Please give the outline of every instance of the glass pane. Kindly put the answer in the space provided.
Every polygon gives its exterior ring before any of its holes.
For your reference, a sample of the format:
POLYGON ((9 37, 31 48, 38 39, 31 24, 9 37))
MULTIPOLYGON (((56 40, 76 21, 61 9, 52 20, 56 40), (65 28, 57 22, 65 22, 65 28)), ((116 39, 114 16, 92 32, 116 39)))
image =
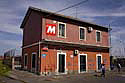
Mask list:
POLYGON ((61 28, 59 24, 59 36, 61 36, 61 28))
POLYGON ((25 60, 24 63, 25 61, 24 65, 27 66, 27 56, 25 56, 25 60))
POLYGON ((35 68, 35 60, 36 58, 34 53, 32 56, 32 68, 35 68))
POLYGON ((80 39, 84 39, 85 37, 84 38, 85 34, 84 36, 85 32, 84 34, 84 29, 82 28, 80 28, 80 39))
POLYGON ((80 72, 86 71, 86 56, 80 56, 80 72))
POLYGON ((59 72, 61 73, 65 72, 65 55, 61 54, 59 54, 59 72))
POLYGON ((97 41, 100 41, 100 32, 95 33, 97 34, 97 41))
POLYGON ((59 36, 65 36, 65 25, 63 24, 59 24, 59 36))
POLYGON ((98 56, 98 70, 102 69, 101 68, 101 56, 98 56))
POLYGON ((62 30, 62 36, 65 36, 65 27, 63 25, 62 30))

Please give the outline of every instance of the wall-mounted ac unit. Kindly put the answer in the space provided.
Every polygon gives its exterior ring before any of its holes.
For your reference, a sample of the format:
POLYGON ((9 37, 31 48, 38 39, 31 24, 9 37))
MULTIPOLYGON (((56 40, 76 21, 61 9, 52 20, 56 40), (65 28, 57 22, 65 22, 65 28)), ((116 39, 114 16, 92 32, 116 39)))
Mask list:
POLYGON ((88 27, 88 32, 92 32, 93 30, 93 28, 92 27, 88 27))
POLYGON ((79 50, 74 50, 74 54, 77 55, 79 54, 79 50))

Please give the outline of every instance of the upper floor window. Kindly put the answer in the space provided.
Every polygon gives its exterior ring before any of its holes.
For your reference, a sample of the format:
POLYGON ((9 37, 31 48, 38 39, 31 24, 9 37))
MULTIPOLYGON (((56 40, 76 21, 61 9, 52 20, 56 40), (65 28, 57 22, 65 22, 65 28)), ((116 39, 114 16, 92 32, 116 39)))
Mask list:
POLYGON ((58 27, 58 31, 59 29, 58 33, 59 37, 66 37, 66 24, 64 23, 59 22, 58 27))
POLYGON ((80 27, 80 40, 85 40, 86 38, 86 31, 84 27, 80 27))
POLYGON ((101 41, 101 32, 100 31, 96 31, 96 41, 99 42, 101 41))

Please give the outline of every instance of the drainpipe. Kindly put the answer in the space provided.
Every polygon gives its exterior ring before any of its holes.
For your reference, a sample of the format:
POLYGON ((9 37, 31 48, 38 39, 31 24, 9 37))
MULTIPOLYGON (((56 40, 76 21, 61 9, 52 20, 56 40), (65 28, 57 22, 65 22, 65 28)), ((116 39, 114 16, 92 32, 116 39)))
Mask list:
MULTIPOLYGON (((40 36, 38 45, 39 53, 38 59, 38 63, 39 67, 38 65, 38 71, 41 76, 41 45, 39 44, 41 44, 42 32, 42 25, 41 23, 40 28, 41 29, 40 36)), ((42 16, 40 21, 42 24, 42 18, 43 20, 42 16)))
POLYGON ((39 59, 38 57, 39 61, 38 59, 39 63, 38 61, 39 65, 38 70, 40 73, 41 69, 40 71, 41 67, 41 60, 40 53, 41 55, 40 46, 40 40, 39 42, 39 59))

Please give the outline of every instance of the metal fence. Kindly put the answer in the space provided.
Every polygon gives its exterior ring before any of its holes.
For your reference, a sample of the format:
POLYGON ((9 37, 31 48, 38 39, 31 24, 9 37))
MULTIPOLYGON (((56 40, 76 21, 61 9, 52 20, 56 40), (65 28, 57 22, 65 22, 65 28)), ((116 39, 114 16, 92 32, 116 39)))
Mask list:
POLYGON ((8 65, 11 69, 15 69, 15 67, 21 67, 21 56, 16 56, 15 51, 16 53, 16 49, 12 49, 10 50, 5 52, 4 55, 3 63, 6 65, 8 65))

